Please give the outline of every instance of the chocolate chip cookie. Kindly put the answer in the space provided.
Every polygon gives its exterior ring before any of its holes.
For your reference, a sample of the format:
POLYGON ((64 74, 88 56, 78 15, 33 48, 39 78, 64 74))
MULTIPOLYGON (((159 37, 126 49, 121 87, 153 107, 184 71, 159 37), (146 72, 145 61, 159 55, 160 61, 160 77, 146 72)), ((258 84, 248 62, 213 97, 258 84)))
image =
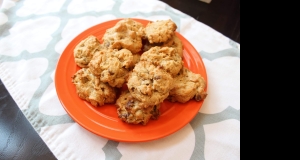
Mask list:
POLYGON ((173 21, 169 19, 170 20, 160 20, 153 22, 149 22, 145 28, 145 36, 151 44, 154 43, 160 43, 165 42, 171 38, 174 34, 177 28, 177 26, 173 21))
POLYGON ((74 52, 75 63, 79 66, 83 68, 87 68, 89 63, 93 56, 95 52, 101 49, 102 47, 99 41, 95 36, 91 35, 92 36, 89 36, 85 39, 83 40, 75 47, 74 52))
POLYGON ((156 105, 146 105, 133 97, 128 90, 122 92, 120 96, 117 100, 116 102, 118 117, 123 121, 127 123, 134 124, 141 124, 146 125, 150 119, 156 119, 159 117, 160 113, 159 108, 160 108, 160 104, 156 105))
POLYGON ((173 84, 173 79, 171 75, 164 70, 146 61, 139 61, 141 62, 137 63, 133 70, 129 75, 127 86, 132 96, 147 105, 156 105, 161 103, 168 97, 170 89, 172 88, 173 84))
POLYGON ((92 73, 97 76, 100 76, 100 80, 103 82, 107 82, 110 86, 119 88, 122 87, 126 80, 129 72, 139 60, 140 55, 138 54, 133 55, 129 50, 125 49, 120 50, 108 49, 103 49, 98 52, 97 51, 90 62, 89 67, 92 73))
POLYGON ((200 101, 205 99, 207 95, 206 90, 205 92, 206 84, 206 83, 203 77, 199 74, 195 74, 185 67, 184 66, 178 75, 178 76, 174 78, 174 85, 172 89, 170 90, 169 95, 167 99, 171 101, 172 102, 176 102, 185 103, 190 100, 195 99, 196 101, 200 101))
POLYGON ((129 50, 133 53, 137 53, 141 51, 142 45, 142 37, 144 37, 144 26, 140 23, 129 18, 121 20, 116 24, 116 25, 111 28, 107 29, 102 39, 104 43, 103 43, 105 47, 113 49, 119 49, 117 50, 124 49, 124 48, 129 50))
POLYGON ((89 68, 82 68, 75 73, 72 78, 72 83, 75 84, 77 93, 80 98, 85 100, 89 102, 94 106, 101 106, 107 103, 114 103, 116 99, 116 90, 112 87, 107 84, 108 83, 101 82, 99 78, 95 76, 90 72, 89 68))
POLYGON ((152 47, 152 48, 146 52, 143 53, 140 58, 140 61, 147 61, 151 63, 155 66, 160 68, 164 70, 173 76, 173 77, 176 76, 181 69, 183 65, 183 62, 181 57, 178 53, 176 49, 171 47, 156 47, 152 47))

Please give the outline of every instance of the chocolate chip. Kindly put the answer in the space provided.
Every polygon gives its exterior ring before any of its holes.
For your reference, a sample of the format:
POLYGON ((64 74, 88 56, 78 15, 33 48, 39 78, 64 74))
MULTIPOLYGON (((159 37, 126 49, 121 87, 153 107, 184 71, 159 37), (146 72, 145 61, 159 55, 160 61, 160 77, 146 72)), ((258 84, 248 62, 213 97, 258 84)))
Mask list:
POLYGON ((108 71, 110 75, 114 75, 114 72, 113 72, 109 70, 110 71, 108 71))
POLYGON ((202 99, 200 95, 198 94, 195 95, 195 100, 198 101, 200 101, 202 99))
POLYGON ((127 118, 128 116, 127 112, 126 114, 122 114, 121 117, 123 118, 127 118))
POLYGON ((135 88, 133 87, 132 86, 131 91, 134 92, 135 88))
POLYGON ((125 108, 128 109, 132 107, 133 107, 134 103, 134 101, 133 100, 129 100, 126 105, 125 108))

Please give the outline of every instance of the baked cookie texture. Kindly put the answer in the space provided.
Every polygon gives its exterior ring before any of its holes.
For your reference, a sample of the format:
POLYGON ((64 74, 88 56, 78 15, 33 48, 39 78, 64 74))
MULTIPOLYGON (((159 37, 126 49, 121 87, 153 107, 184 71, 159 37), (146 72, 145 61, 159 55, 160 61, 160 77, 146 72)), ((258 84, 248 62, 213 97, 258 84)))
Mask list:
POLYGON ((95 52, 101 49, 102 47, 102 46, 99 41, 95 36, 92 35, 83 40, 75 47, 74 52, 75 63, 79 66, 83 68, 87 68, 89 63, 93 56, 95 52))
POLYGON ((112 87, 110 86, 106 83, 100 81, 98 77, 95 76, 91 73, 89 68, 83 68, 79 70, 72 76, 72 82, 76 87, 76 91, 79 97, 89 102, 94 106, 101 106, 107 103, 114 103, 116 99, 116 90, 112 87))
POLYGON ((102 39, 103 39, 103 43, 105 47, 113 49, 119 49, 119 50, 124 48, 129 50, 133 53, 137 53, 141 51, 142 47, 142 37, 144 37, 144 26, 140 23, 129 18, 121 20, 113 27, 108 29, 107 29, 102 39))
POLYGON ((129 72, 139 60, 140 55, 138 54, 133 55, 129 50, 125 49, 118 50, 114 49, 103 49, 95 53, 92 59, 89 64, 89 67, 92 73, 97 76, 100 76, 100 80, 103 82, 107 82, 110 86, 119 88, 122 87, 126 80, 129 72))
POLYGON ((176 34, 174 34, 173 37, 166 41, 167 42, 161 43, 153 43, 151 44, 148 40, 144 40, 143 51, 145 52, 152 48, 157 46, 160 47, 171 47, 176 49, 178 54, 183 58, 183 46, 182 42, 176 34))
POLYGON ((156 105, 146 105, 133 97, 128 90, 122 92, 120 96, 117 100, 116 102, 118 117, 123 121, 127 123, 134 124, 141 124, 146 125, 149 121, 151 119, 156 119, 160 116, 159 107, 160 109, 160 104, 156 105))
POLYGON ((133 70, 129 75, 127 85, 130 92, 133 97, 146 104, 147 105, 156 105, 161 103, 168 97, 170 89, 172 88, 173 84, 173 79, 171 75, 164 70, 157 67, 149 62, 145 61, 139 61, 141 62, 137 63, 133 70))
POLYGON ((149 22, 145 28, 145 36, 151 44, 154 43, 160 43, 165 42, 173 36, 175 31, 176 31, 177 27, 177 26, 173 21, 169 19, 170 20, 160 20, 153 22, 149 22))
POLYGON ((150 48, 147 52, 145 52, 143 53, 140 58, 140 61, 147 61, 151 63, 155 66, 160 68, 164 70, 168 73, 172 75, 174 77, 178 74, 181 69, 183 65, 183 62, 181 57, 178 53, 176 49, 171 47, 156 47, 158 46, 150 48))
POLYGON ((173 34, 175 35, 166 42, 164 43, 163 44, 161 47, 171 47, 176 49, 178 54, 183 58, 183 46, 182 42, 176 34, 173 34))
POLYGON ((190 100, 194 99, 197 101, 203 100, 206 98, 207 94, 205 90, 206 86, 206 82, 203 77, 199 74, 194 73, 185 67, 184 66, 178 75, 178 76, 174 78, 174 84, 172 89, 170 90, 169 95, 167 99, 172 102, 176 102, 185 103, 190 100))

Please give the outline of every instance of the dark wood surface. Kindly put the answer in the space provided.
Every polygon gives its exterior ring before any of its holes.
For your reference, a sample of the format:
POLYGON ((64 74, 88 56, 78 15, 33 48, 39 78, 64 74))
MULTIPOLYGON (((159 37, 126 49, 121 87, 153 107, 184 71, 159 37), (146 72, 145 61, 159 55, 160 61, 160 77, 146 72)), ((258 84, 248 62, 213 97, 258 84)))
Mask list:
MULTIPOLYGON (((0 160, 12 159, 36 159, 51 160, 56 158, 43 141, 31 126, 7 91, 1 80, 0 81, 0 160)), ((240 0, 214 0, 209 4, 195 0, 162 0, 171 6, 193 17, 197 20, 209 26, 233 40, 240 43, 240 0)))
POLYGON ((212 0, 209 4, 202 2, 198 0, 162 0, 171 6, 191 16, 197 20, 207 25, 226 36, 231 39, 239 43, 240 43, 240 0, 212 0))
POLYGON ((48 160, 52 160, 56 159, 52 152, 49 149, 25 117, 21 111, 7 91, 1 80, 0 81, 0 160, 32 160, 39 159, 48 160))

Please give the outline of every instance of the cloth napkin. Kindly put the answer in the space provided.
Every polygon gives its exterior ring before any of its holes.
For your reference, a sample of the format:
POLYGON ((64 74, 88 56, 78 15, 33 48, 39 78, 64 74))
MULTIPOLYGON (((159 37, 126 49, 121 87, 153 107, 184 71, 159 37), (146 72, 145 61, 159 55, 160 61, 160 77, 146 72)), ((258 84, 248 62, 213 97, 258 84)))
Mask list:
POLYGON ((204 24, 160 1, 154 0, 71 0, 2 0, 0 5, 0 77, 3 83, 25 116, 56 157, 60 159, 120 159, 124 160, 143 159, 161 159, 184 160, 188 159, 207 160, 240 160, 240 44, 230 39, 204 24), (137 143, 129 143, 113 141, 94 134, 85 129, 71 119, 62 106, 56 92, 54 78, 56 66, 61 54, 70 41, 87 28, 106 21, 124 17, 139 18, 151 20, 172 19, 178 26, 177 31, 187 39, 196 49, 202 58, 206 69, 208 80, 208 95, 198 113, 192 121, 178 131, 166 137, 156 140, 137 143))

